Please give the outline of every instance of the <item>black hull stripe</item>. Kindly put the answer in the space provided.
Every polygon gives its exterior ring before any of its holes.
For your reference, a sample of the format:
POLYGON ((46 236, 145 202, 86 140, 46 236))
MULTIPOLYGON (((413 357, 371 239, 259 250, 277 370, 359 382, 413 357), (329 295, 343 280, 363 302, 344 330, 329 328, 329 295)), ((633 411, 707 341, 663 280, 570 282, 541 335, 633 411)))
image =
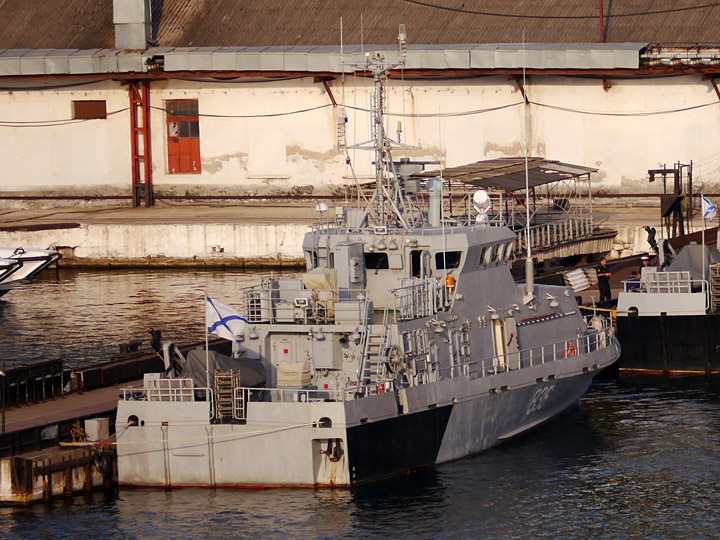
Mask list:
POLYGON ((453 405, 444 406, 376 422, 372 422, 352 427, 347 430, 347 438, 348 460, 351 483, 354 484, 403 473, 435 464, 448 423, 453 405))

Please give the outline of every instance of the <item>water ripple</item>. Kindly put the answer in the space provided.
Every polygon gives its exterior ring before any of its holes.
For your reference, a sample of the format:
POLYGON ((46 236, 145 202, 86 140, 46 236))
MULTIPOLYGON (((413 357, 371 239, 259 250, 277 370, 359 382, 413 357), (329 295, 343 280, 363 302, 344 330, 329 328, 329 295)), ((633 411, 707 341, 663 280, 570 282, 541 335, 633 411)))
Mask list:
MULTIPOLYGON (((187 540, 211 538, 315 539, 401 537, 417 538, 510 540, 607 539, 717 539, 720 528, 720 460, 717 453, 720 446, 720 382, 703 378, 679 380, 635 378, 596 382, 577 407, 544 428, 477 456, 414 474, 362 486, 351 491, 188 489, 169 492, 153 489, 126 489, 97 493, 20 509, 0 508, 0 539, 59 539, 100 538, 114 540, 167 538, 187 540)), ((146 325, 161 327, 167 336, 178 340, 202 336, 202 297, 205 292, 231 305, 237 288, 256 282, 260 276, 227 272, 151 271, 102 273, 82 272, 63 273, 57 283, 51 275, 0 298, 1 349, 15 358, 67 357, 69 363, 91 362, 115 352, 117 343, 143 335, 146 325)))

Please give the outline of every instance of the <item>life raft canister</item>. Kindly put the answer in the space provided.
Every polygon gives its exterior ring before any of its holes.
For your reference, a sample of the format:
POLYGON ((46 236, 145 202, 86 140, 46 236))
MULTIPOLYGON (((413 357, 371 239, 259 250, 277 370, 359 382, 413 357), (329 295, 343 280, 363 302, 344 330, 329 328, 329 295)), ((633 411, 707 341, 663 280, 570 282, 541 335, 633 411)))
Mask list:
POLYGON ((451 294, 454 292, 455 284, 455 278, 451 275, 449 273, 446 277, 446 289, 447 287, 449 293, 451 294))

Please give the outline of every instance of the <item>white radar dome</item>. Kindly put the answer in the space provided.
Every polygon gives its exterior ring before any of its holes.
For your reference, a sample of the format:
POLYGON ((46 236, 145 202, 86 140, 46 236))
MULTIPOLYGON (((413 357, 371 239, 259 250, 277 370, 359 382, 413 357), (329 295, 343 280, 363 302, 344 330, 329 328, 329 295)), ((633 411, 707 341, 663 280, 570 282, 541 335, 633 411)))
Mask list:
POLYGON ((492 206, 489 194, 484 190, 477 190, 473 196, 473 202, 475 210, 478 214, 476 217, 476 222, 481 224, 488 223, 489 219, 487 214, 492 206))
POLYGON ((479 190, 474 193, 473 198, 473 202, 476 209, 479 212, 487 211, 491 206, 491 200, 489 194, 484 190, 479 190))

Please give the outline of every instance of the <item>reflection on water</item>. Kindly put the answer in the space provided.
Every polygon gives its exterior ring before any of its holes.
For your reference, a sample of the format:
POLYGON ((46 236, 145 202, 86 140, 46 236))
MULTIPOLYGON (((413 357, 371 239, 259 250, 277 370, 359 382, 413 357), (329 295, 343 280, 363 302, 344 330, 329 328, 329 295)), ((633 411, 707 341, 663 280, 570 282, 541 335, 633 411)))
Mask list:
POLYGON ((123 489, 20 509, 0 509, 0 536, 7 538, 186 538, 376 538, 380 537, 526 539, 591 538, 596 539, 677 538, 716 538, 720 525, 720 461, 717 453, 720 437, 716 422, 720 409, 718 385, 678 381, 660 384, 644 380, 596 383, 578 407, 544 428, 480 455, 415 474, 366 485, 353 490, 319 491, 303 489, 233 490, 184 489, 167 492, 156 489, 123 489))
POLYGON ((366 485, 350 491, 275 489, 262 490, 184 489, 167 492, 155 489, 123 489, 20 509, 0 509, 0 538, 175 538, 179 539, 228 538, 367 538, 390 537, 508 539, 556 539, 717 538, 720 522, 720 461, 717 454, 720 438, 716 420, 720 412, 720 392, 716 383, 677 381, 657 383, 649 380, 596 383, 578 407, 544 428, 481 455, 415 474, 366 485))
POLYGON ((64 358, 66 366, 73 367, 105 361, 118 352, 118 344, 134 339, 142 339, 147 346, 148 341, 147 326, 162 329, 164 337, 180 342, 203 339, 204 308, 203 303, 204 294, 231 305, 238 300, 237 290, 259 282, 261 274, 237 272, 182 270, 159 270, 96 272, 61 270, 58 280, 53 271, 0 297, 0 350, 7 360, 30 360, 64 358))
MULTIPOLYGON (((720 383, 714 380, 622 379, 595 383, 577 407, 542 429, 478 456, 415 474, 362 486, 351 491, 192 489, 169 491, 151 489, 119 489, 20 509, 0 508, 0 538, 47 539, 107 538, 112 539, 176 538, 185 540, 211 538, 369 538, 388 537, 508 539, 558 539, 717 538, 720 527, 720 427, 720 383)), ((53 344, 75 362, 74 347, 63 338, 87 334, 83 351, 110 341, 108 354, 114 352, 114 344, 142 333, 147 324, 163 327, 172 337, 188 334, 202 335, 202 296, 205 289, 222 301, 233 304, 233 290, 259 279, 257 275, 222 273, 152 271, 105 274, 75 273, 64 276, 60 283, 36 283, 37 290, 10 293, 0 308, 3 327, 13 328, 12 338, 3 333, 3 344, 23 357, 42 356, 43 348, 53 344), (48 314, 41 305, 22 305, 29 292, 48 301, 48 314), (50 328, 36 333, 38 317, 50 328)))

